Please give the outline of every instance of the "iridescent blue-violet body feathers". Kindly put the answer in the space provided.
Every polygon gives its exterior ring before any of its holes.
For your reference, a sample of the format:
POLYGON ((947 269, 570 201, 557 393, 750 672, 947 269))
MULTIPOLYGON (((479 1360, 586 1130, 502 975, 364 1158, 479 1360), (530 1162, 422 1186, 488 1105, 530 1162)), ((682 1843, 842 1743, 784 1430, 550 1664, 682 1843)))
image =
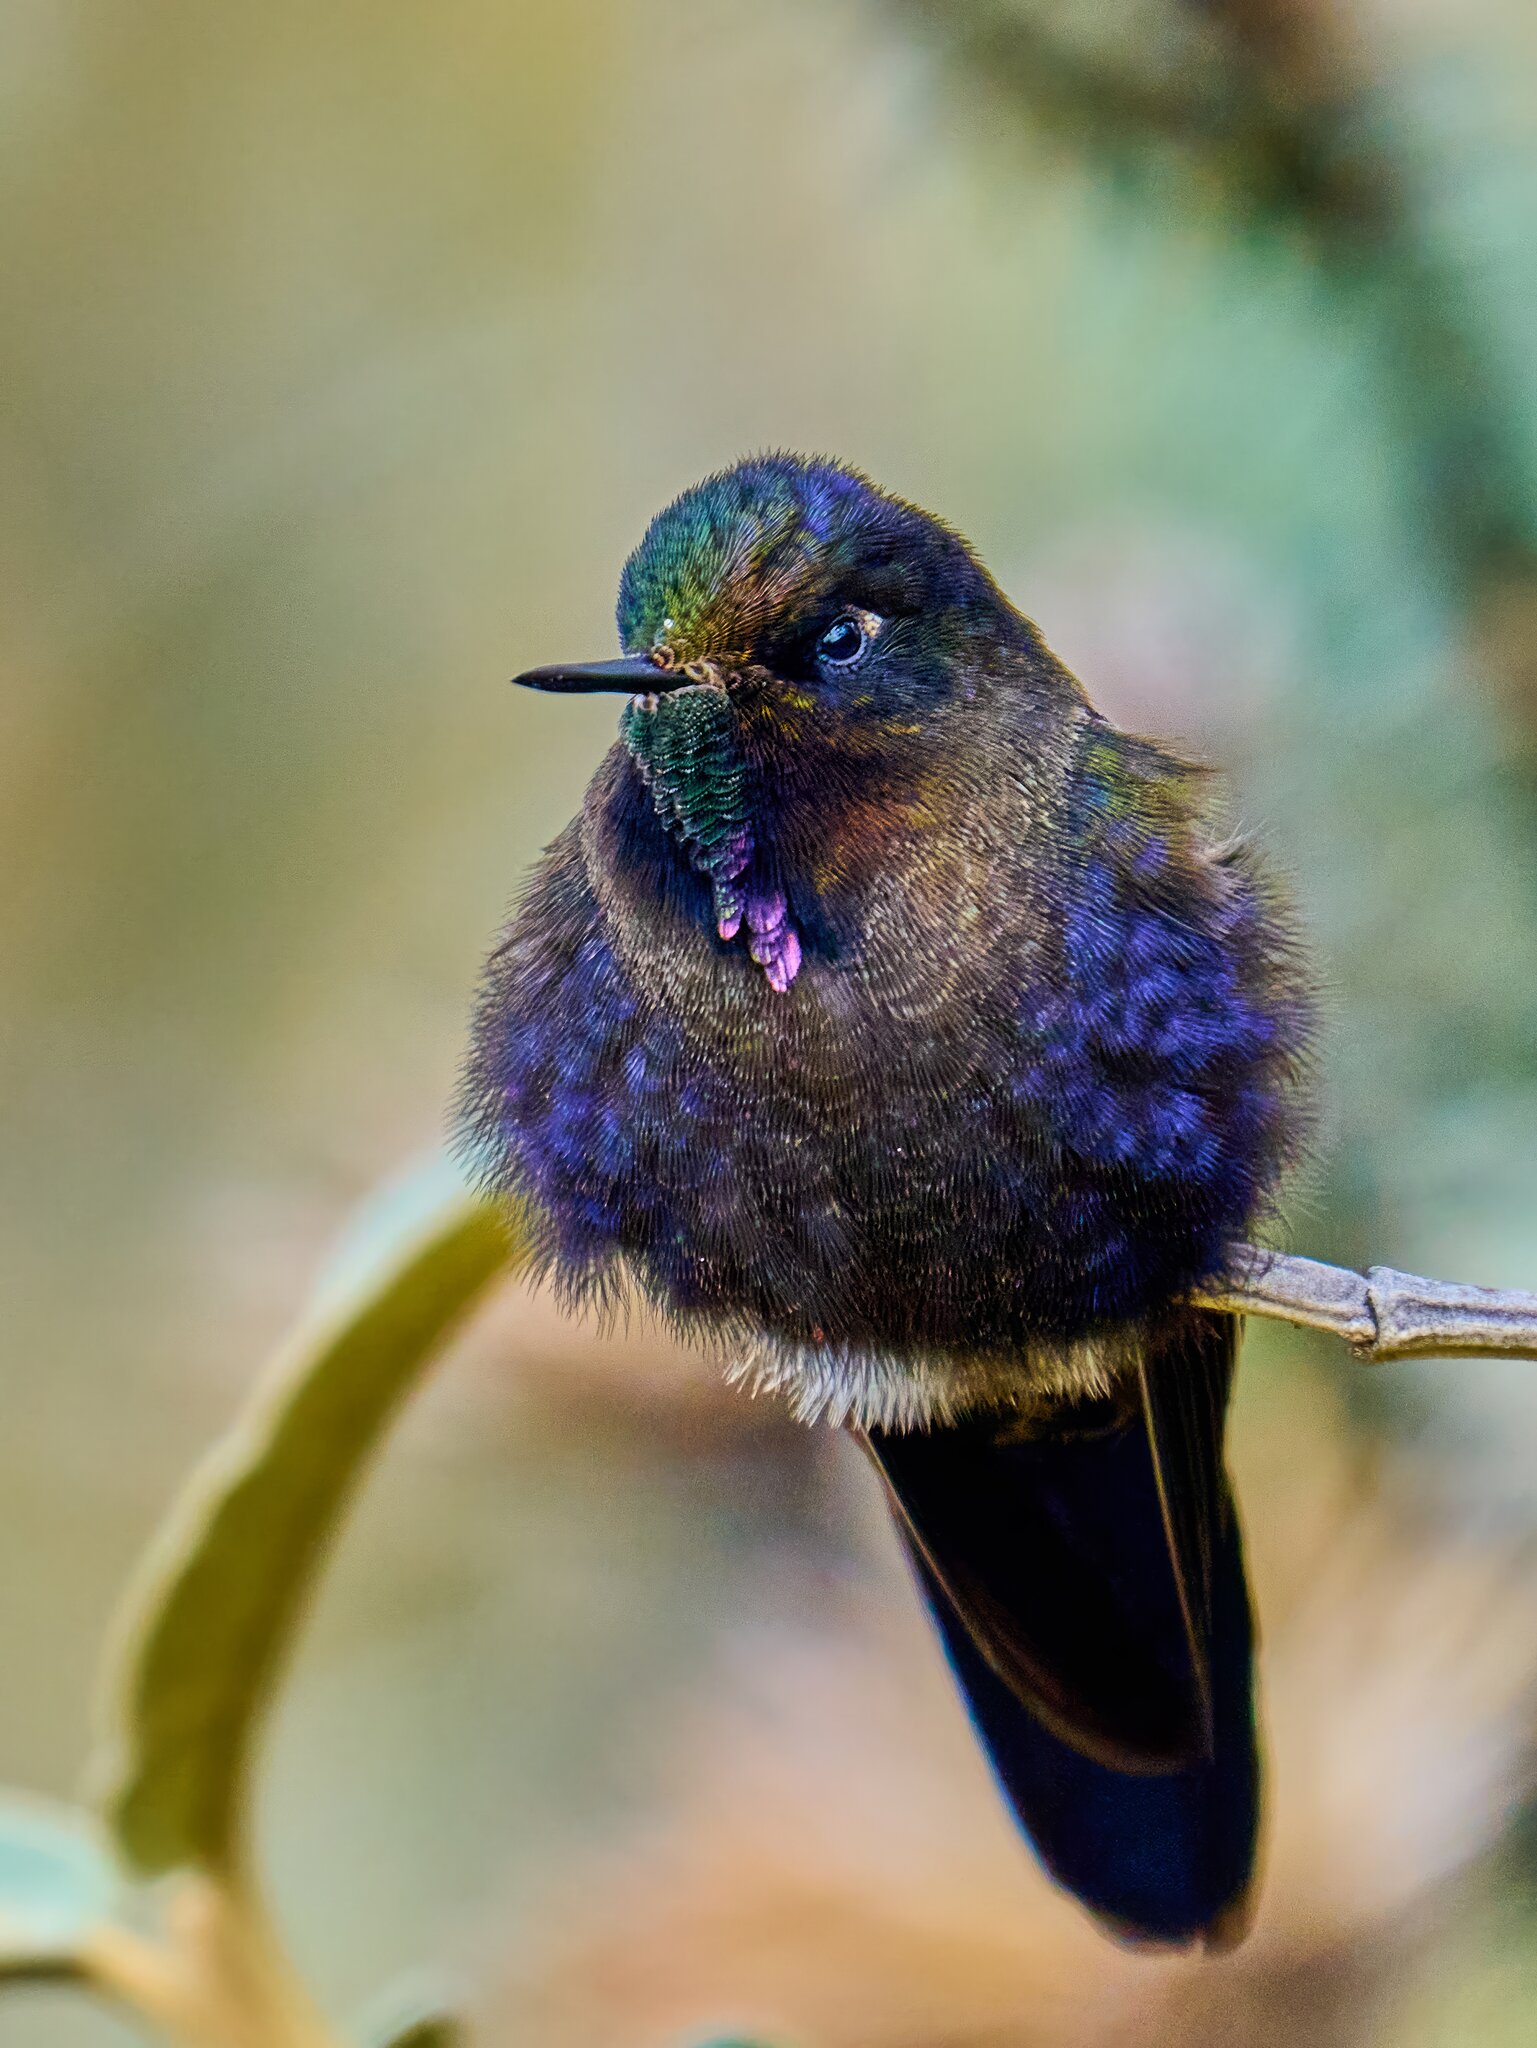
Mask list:
POLYGON ((1247 1602, 1221 1451, 1235 1330, 1180 1305, 1264 1215, 1302 1139, 1310 1005, 1282 906, 1244 847, 1217 842, 1201 772, 1108 725, 954 532, 840 466, 773 456, 706 480, 657 516, 623 574, 619 615, 623 660, 529 674, 538 687, 624 689, 620 739, 534 877, 487 970, 461 1111, 466 1142, 488 1182, 529 1202, 546 1265, 575 1298, 633 1283, 684 1328, 720 1344, 737 1370, 860 1432, 879 1466, 978 1725, 1012 1800, 1050 1867, 1120 1932, 1165 1941, 1232 1937, 1248 1882, 1256 1813, 1247 1602))

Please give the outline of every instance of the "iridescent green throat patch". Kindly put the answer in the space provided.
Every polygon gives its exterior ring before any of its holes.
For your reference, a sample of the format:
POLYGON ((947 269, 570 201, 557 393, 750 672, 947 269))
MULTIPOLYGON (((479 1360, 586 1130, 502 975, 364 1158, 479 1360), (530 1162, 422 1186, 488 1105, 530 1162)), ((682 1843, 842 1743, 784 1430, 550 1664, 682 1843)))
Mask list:
POLYGON ((723 689, 704 683, 630 701, 621 716, 620 733, 648 787, 658 817, 685 849, 692 865, 712 883, 717 924, 723 939, 730 939, 740 927, 746 900, 740 880, 750 860, 754 844, 745 804, 746 775, 736 735, 735 718, 723 689))
POLYGON ((735 713, 719 684, 693 684, 630 701, 620 717, 620 735, 647 786, 656 813, 695 869, 711 882, 715 924, 721 940, 729 942, 747 925, 749 951, 776 991, 787 991, 801 964, 800 941, 789 923, 784 894, 774 886, 757 887, 750 872, 757 847, 748 807, 747 774, 739 743, 735 713))

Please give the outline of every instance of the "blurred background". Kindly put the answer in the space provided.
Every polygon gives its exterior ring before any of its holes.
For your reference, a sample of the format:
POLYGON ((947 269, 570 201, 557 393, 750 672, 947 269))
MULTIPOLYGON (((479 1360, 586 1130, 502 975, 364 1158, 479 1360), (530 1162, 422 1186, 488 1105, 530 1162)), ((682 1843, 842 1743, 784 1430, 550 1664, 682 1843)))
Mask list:
MULTIPOLYGON (((569 815, 612 730, 613 704, 514 697, 504 679, 527 663, 610 651, 617 570, 654 509, 705 470, 767 445, 837 453, 959 524, 1111 714, 1214 757, 1300 896, 1329 984, 1326 1133, 1289 1223, 1295 1249, 1491 1284, 1537 1286, 1537 22, 1524 0, 490 0, 217 8, 0 0, 0 1534, 0 1779, 70 1792, 87 1742, 98 1643, 130 1561, 288 1320, 349 1204, 441 1132, 478 965, 521 870, 569 815)), ((856 1457, 735 1396, 639 1324, 605 1338, 511 1292, 462 1341, 375 1474, 332 1574, 278 1722, 261 1818, 280 1914, 317 1989, 342 2013, 402 1959, 434 1955, 472 1984, 487 2041, 646 2048, 734 2029, 831 2048, 1163 2043, 1524 2044, 1537 2034, 1537 1368, 1465 1362, 1357 1372, 1340 1350, 1264 1329, 1249 1342, 1234 1441, 1261 1602, 1273 1785, 1269 1877, 1255 1937, 1222 1964, 1138 1962, 1105 1944, 1039 1880, 996 1808, 856 1457)), ((0 2004, 3 2048, 112 2048, 118 2023, 38 1991, 0 2004)))

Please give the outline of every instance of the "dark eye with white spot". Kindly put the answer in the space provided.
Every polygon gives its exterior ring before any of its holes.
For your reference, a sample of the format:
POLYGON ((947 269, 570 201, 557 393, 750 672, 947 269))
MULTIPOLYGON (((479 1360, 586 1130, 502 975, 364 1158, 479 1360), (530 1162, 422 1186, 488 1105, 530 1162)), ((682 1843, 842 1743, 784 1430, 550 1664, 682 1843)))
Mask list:
POLYGON ((844 613, 819 637, 816 650, 819 660, 827 666, 838 669, 849 669, 864 656, 873 639, 879 623, 871 614, 844 613))

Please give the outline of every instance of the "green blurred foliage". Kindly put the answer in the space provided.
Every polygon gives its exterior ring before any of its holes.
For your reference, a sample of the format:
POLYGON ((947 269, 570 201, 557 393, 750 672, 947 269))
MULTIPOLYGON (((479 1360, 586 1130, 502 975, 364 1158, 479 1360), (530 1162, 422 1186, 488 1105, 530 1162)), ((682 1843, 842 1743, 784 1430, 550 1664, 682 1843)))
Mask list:
POLYGON ((119 1886, 107 1849, 81 1814, 13 1793, 0 1802, 0 1984, 71 1978, 81 1944, 116 1905, 119 1886))
POLYGON ((437 1163, 390 1194, 321 1284, 316 1305, 273 1368, 236 1432, 217 1446, 160 1532, 124 1618, 106 1751, 94 1776, 118 1846, 129 1867, 144 1877, 191 1867, 226 1879, 247 1867, 255 1738, 359 1470, 446 1336, 491 1281, 523 1261, 503 1222, 437 1163))
MULTIPOLYGON (((0 1984, 75 1982, 189 2048, 326 2048, 336 2038, 295 1973, 268 1915, 250 1829, 259 1794, 260 1739, 338 1522, 384 1429, 453 1328, 492 1280, 516 1272, 528 1254, 516 1219, 495 1213, 437 1159, 373 1198, 324 1272, 307 1312, 232 1429, 212 1450, 165 1519, 118 1621, 108 1672, 108 1716, 92 1777, 116 1858, 137 1879, 165 1878, 157 1902, 135 1901, 153 1928, 146 1936, 127 1923, 114 1864, 85 1817, 12 1796, 0 1811, 0 1984)), ((450 2048, 462 2032, 438 2001, 402 1993, 362 2026, 363 2040, 402 2048, 450 2048)))

